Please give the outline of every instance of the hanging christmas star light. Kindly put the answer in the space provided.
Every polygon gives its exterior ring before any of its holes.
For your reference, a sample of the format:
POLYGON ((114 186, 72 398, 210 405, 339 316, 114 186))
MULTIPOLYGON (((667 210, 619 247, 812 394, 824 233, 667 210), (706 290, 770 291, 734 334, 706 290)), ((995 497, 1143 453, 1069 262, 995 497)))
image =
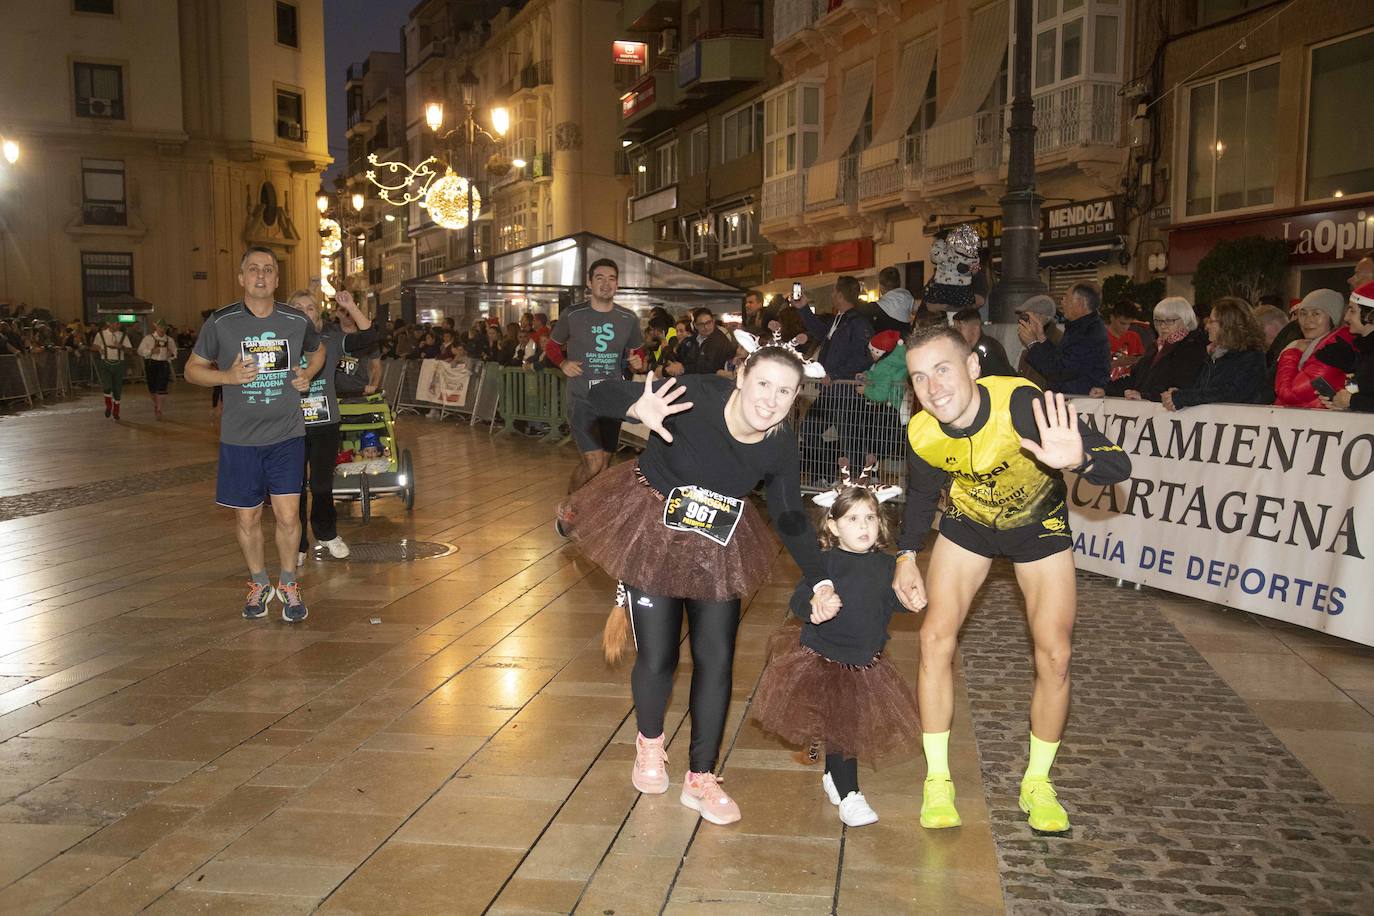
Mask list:
POLYGON ((319 222, 321 270, 320 287, 322 293, 327 299, 336 295, 336 289, 331 282, 334 272, 334 256, 342 247, 341 228, 337 220, 321 215, 319 222))
POLYGON ((377 168, 366 171, 365 176, 378 190, 379 199, 395 206, 403 206, 424 200, 438 174, 432 166, 440 161, 432 156, 413 167, 398 161, 379 161, 376 152, 368 155, 368 163, 377 168), (384 175, 382 179, 377 178, 379 171, 384 175))
MULTIPOLYGON (((463 229, 468 225, 469 217, 468 204, 469 180, 457 174, 450 168, 443 177, 432 183, 422 204, 429 212, 431 218, 437 225, 451 229, 463 229)), ((481 213, 481 197, 474 186, 472 190, 471 217, 475 220, 481 213)))

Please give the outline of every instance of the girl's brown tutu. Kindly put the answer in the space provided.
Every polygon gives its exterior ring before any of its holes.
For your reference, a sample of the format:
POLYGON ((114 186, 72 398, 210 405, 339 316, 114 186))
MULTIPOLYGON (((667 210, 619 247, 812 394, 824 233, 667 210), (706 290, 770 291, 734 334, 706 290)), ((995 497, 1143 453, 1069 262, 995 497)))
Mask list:
POLYGON ((762 728, 789 744, 804 747, 816 739, 825 746, 826 753, 837 753, 869 763, 887 756, 904 757, 920 748, 921 732, 917 708, 913 695, 895 666, 881 655, 867 667, 855 667, 833 662, 800 644, 801 626, 788 624, 770 639, 770 660, 758 686, 751 712, 762 728))
POLYGON ((767 578, 779 548, 765 520, 751 502, 745 501, 744 511, 728 545, 722 546, 698 534, 670 529, 663 524, 664 496, 636 477, 637 462, 624 462, 596 476, 570 498, 572 537, 585 557, 624 583, 652 595, 711 600, 724 600, 751 595, 767 578))

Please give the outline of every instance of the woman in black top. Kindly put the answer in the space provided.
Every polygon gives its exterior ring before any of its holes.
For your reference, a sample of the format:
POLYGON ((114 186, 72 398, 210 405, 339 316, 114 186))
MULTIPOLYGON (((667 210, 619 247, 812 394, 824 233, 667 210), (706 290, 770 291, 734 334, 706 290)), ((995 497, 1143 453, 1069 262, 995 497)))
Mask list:
POLYGON ((572 535, 585 555, 623 583, 622 602, 606 627, 607 656, 614 660, 630 625, 638 652, 631 680, 639 728, 632 782, 641 792, 662 793, 668 788, 662 726, 677 662, 682 618, 688 621, 693 661, 690 709, 692 716, 690 763, 681 796, 682 803, 717 825, 739 820, 739 810, 713 775, 730 698, 733 658, 741 598, 765 581, 777 549, 764 520, 746 499, 759 481, 764 481, 769 511, 778 533, 819 598, 834 595, 800 496, 798 445, 794 433, 784 423, 800 386, 805 364, 792 350, 770 345, 754 352, 735 381, 708 375, 654 383, 604 381, 590 390, 589 403, 598 416, 641 421, 655 433, 638 461, 620 464, 577 491, 570 502, 572 535))
POLYGON ((1169 411, 1203 404, 1216 403, 1263 404, 1267 379, 1262 331, 1244 304, 1223 301, 1214 304, 1204 325, 1210 341, 1209 357, 1194 380, 1161 392, 1161 403, 1169 411))

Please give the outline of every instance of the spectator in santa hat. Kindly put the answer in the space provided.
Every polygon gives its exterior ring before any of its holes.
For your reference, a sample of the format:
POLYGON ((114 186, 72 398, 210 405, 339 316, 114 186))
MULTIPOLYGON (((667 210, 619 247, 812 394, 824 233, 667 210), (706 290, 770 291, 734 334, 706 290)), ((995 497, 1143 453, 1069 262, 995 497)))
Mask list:
POLYGON ((894 330, 885 330, 874 335, 869 342, 869 352, 874 364, 862 375, 860 391, 867 400, 875 404, 885 404, 900 410, 906 393, 907 375, 905 360, 905 347, 898 332, 894 330))
POLYGON ((1335 290, 1320 289, 1307 294, 1298 306, 1297 315, 1304 337, 1289 344, 1280 355, 1275 374, 1275 405, 1322 409, 1323 405, 1313 384, 1313 379, 1322 378, 1336 391, 1344 386, 1346 373, 1339 368, 1328 364, 1315 354, 1332 343, 1339 341, 1353 347, 1351 330, 1343 323, 1346 306, 1345 297, 1335 290))
POLYGON ((1338 337, 1319 349, 1313 357, 1346 373, 1343 385, 1331 384, 1335 391, 1333 396, 1318 395, 1322 405, 1328 409, 1374 413, 1374 282, 1367 282, 1353 290, 1344 314, 1345 326, 1352 336, 1349 344, 1338 337))

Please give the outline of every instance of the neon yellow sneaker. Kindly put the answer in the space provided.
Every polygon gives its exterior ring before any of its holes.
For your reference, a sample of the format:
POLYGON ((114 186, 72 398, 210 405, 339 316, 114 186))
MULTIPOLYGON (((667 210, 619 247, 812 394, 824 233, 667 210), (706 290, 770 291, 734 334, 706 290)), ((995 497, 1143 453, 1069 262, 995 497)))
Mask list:
POLYGON ((921 827, 929 829, 940 829, 960 826, 962 822, 954 804, 955 790, 951 780, 946 776, 932 776, 925 779, 923 787, 923 799, 920 817, 921 827))
POLYGON ((1049 778, 1036 777, 1023 780, 1021 784, 1019 803, 1021 810, 1028 814, 1028 823, 1033 830, 1043 833, 1062 833, 1070 830, 1070 822, 1066 811, 1057 799, 1057 794, 1049 778))

